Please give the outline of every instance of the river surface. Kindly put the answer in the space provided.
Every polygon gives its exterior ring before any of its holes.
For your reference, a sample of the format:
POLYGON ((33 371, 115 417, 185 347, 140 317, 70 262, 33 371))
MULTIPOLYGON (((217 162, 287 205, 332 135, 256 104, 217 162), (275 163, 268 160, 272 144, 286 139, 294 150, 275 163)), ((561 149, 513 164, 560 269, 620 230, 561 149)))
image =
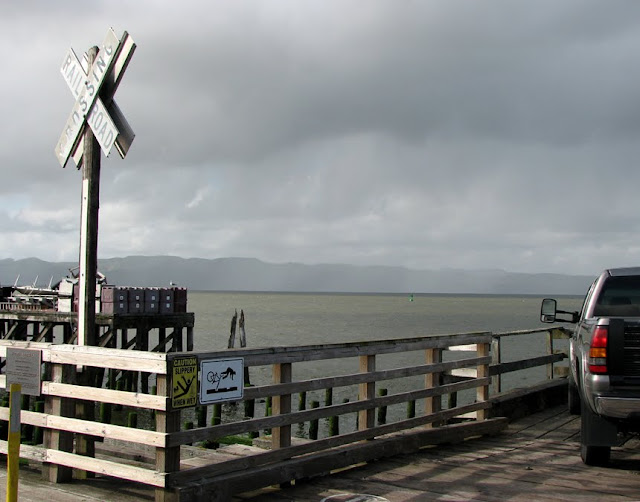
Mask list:
MULTIPOLYGON (((529 296, 405 294, 337 294, 189 292, 188 311, 195 313, 194 344, 197 352, 227 349, 231 322, 234 312, 244 312, 247 346, 251 348, 355 342, 382 339, 487 331, 497 333, 549 327, 538 320, 542 297, 529 296)), ((359 372, 357 357, 336 360, 294 364, 293 369, 294 380, 359 372)), ((502 362, 546 354, 546 338, 541 334, 502 338, 502 362)), ((503 376, 503 391, 546 379, 546 368, 540 367, 503 376)), ((377 357, 376 369, 386 369, 424 363, 424 353, 405 353, 377 357)), ((415 377, 415 381, 389 381, 378 384, 391 394, 424 385, 424 377, 415 377)), ((250 372, 251 383, 259 385, 271 383, 271 367, 253 367, 250 372)), ((333 404, 357 399, 357 391, 355 387, 334 389, 333 404)), ((579 310, 583 297, 561 297, 558 307, 565 310, 579 310)), ((406 412, 405 407, 397 406, 389 411, 390 419, 399 420, 406 412)), ((324 404, 324 392, 313 392, 307 396, 307 408, 313 399, 324 404)), ((475 399, 474 391, 459 395, 459 405, 475 399)), ((227 414, 238 416, 242 411, 241 405, 234 408, 225 406, 227 414)), ((355 428, 355 416, 345 418, 348 430, 355 428)), ((566 349, 567 341, 556 341, 554 349, 566 349)), ((262 415, 264 407, 259 404, 255 408, 258 416, 262 415)), ((302 425, 295 435, 307 435, 302 425)), ((239 347, 239 329, 236 334, 235 347, 239 347)), ((457 355, 445 352, 445 360, 457 355)), ((326 424, 321 424, 321 433, 326 433, 326 424)), ((297 396, 291 405, 297 409, 297 396)))
MULTIPOLYGON (((225 349, 228 343, 231 319, 235 311, 244 311, 248 346, 253 348, 279 346, 351 342, 355 341, 483 331, 500 332, 546 327, 538 320, 542 296, 452 295, 417 294, 413 295, 365 294, 244 293, 190 292, 188 298, 188 310, 195 313, 195 350, 202 351, 225 349)), ((559 299, 559 308, 566 310, 578 310, 583 297, 564 297, 559 299)))

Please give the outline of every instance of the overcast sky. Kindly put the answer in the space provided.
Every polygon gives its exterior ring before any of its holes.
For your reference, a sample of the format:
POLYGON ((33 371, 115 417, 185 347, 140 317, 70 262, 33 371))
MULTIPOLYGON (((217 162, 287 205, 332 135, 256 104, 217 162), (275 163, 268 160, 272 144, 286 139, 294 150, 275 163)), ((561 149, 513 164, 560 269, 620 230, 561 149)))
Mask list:
POLYGON ((35 257, 52 261, 75 261, 79 253, 81 174, 71 160, 62 170, 53 151, 75 101, 60 72, 65 52, 72 47, 78 55, 102 42, 109 27, 130 33, 138 46, 115 98, 137 136, 124 160, 114 151, 102 160, 99 231, 99 259, 132 255, 170 255, 201 258, 254 257, 267 262, 332 263, 403 266, 420 269, 462 268, 594 275, 607 266, 640 265, 640 1, 509 0, 459 1, 294 0, 286 1, 3 1, 0 22, 1 90, 0 111, 0 259, 35 257))

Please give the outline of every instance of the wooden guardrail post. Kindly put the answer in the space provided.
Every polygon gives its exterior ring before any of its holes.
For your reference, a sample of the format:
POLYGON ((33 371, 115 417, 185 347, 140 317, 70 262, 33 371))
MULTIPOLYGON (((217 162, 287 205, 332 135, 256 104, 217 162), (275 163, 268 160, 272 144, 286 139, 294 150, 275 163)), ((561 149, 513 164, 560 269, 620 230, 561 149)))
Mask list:
MULTIPOLYGON (((437 396, 427 397, 425 401, 425 415, 429 415, 441 411, 442 396, 437 396)), ((434 364, 442 362, 442 348, 432 348, 426 350, 425 354, 426 364, 434 364)), ((441 376, 441 372, 431 372, 425 375, 425 387, 428 389, 435 388, 440 385, 441 376)), ((439 425, 436 423, 431 423, 426 425, 429 427, 433 427, 439 425)))
MULTIPOLYGON (((287 447, 291 445, 291 425, 284 425, 286 426, 274 427, 272 430, 272 448, 274 449, 287 447)), ((291 363, 279 363, 273 365, 273 380, 275 384, 284 383, 290 383, 292 379, 292 367, 291 363)), ((272 403, 272 411, 273 415, 283 415, 291 412, 291 394, 274 396, 272 403)))
MULTIPOLYGON (((180 471, 180 446, 174 446, 172 447, 156 447, 156 471, 163 473, 168 473, 180 471)), ((162 411, 158 410, 156 413, 156 431, 165 433, 180 432, 180 411, 162 411)), ((157 374, 157 395, 167 397, 167 404, 169 401, 170 391, 172 383, 170 373, 168 374, 157 374)), ((179 496, 172 490, 165 488, 156 488, 155 493, 155 502, 179 502, 179 496)))
MULTIPOLYGON (((138 329, 137 336, 140 341, 140 350, 149 351, 149 332, 150 330, 147 325, 138 329)), ((140 372, 140 389, 141 393, 145 394, 149 394, 149 381, 150 373, 146 372, 140 372)))
MULTIPOLYGON (((366 430, 375 426, 375 407, 358 411, 358 430, 366 430)), ((365 355, 359 357, 359 369, 360 373, 374 372, 376 367, 375 355, 365 355)), ((371 400, 375 398, 375 382, 368 382, 359 384, 359 400, 371 400)))
MULTIPOLYGON (((73 433, 51 428, 46 428, 44 435, 44 446, 48 449, 69 452, 73 451, 73 433)), ((73 416, 74 410, 74 403, 69 399, 63 398, 56 396, 45 396, 45 412, 49 415, 67 417, 73 416)), ((72 468, 49 463, 43 463, 43 468, 42 472, 43 478, 50 482, 57 483, 69 481, 72 479, 72 468)), ((51 364, 51 381, 57 383, 69 383, 74 379, 75 367, 59 364, 51 364)))
MULTIPOLYGON (((554 351, 554 344, 553 340, 554 338, 553 334, 553 330, 548 330, 546 333, 546 347, 548 355, 553 355, 554 351)), ((551 362, 547 364, 547 379, 552 380, 554 377, 554 364, 555 363, 551 362)))
POLYGON ((173 342, 172 351, 182 352, 183 350, 183 331, 181 327, 176 327, 174 331, 174 337, 173 342))
MULTIPOLYGON (((95 457, 95 438, 89 435, 77 434, 75 441, 77 454, 86 456, 91 458, 95 457)), ((95 403, 91 401, 82 400, 75 403, 75 418, 87 421, 94 421, 95 417, 95 403)), ((76 374, 76 383, 85 386, 90 386, 95 383, 96 373, 96 368, 85 366, 80 373, 76 374)), ((76 479, 86 479, 95 477, 95 473, 76 468, 75 475, 76 479)))
MULTIPOLYGON (((194 327, 191 326, 187 327, 187 351, 193 351, 194 349, 194 333, 193 328, 194 327)), ((245 377, 245 383, 249 383, 247 379, 245 377)))
MULTIPOLYGON (((477 402, 486 402, 489 398, 489 385, 483 385, 476 388, 476 398, 477 402)), ((477 343, 477 357, 485 357, 489 356, 490 350, 490 343, 477 343)), ((489 377, 489 364, 482 364, 477 366, 477 378, 480 379, 489 377)), ((489 410, 485 409, 481 409, 477 411, 477 420, 486 420, 489 416, 489 410)))
MULTIPOLYGON (((502 362, 501 359, 501 338, 497 336, 492 337, 491 347, 492 365, 498 365, 502 362)), ((501 381, 502 375, 498 374, 492 377, 492 392, 495 394, 500 393, 502 390, 501 381)))

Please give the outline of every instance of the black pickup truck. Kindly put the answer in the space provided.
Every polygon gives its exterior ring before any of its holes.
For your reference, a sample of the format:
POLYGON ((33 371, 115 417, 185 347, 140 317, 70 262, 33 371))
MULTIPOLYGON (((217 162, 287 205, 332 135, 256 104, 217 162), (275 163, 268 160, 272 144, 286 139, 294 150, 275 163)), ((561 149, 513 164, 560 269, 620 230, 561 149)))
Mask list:
POLYGON ((640 432, 640 267, 607 269, 594 281, 587 292, 580 312, 558 310, 556 299, 543 299, 541 311, 541 321, 551 323, 560 321, 576 323, 570 342, 569 411, 575 414, 581 413, 581 456, 584 463, 591 465, 601 465, 609 462, 611 447, 624 443, 629 434, 640 432))

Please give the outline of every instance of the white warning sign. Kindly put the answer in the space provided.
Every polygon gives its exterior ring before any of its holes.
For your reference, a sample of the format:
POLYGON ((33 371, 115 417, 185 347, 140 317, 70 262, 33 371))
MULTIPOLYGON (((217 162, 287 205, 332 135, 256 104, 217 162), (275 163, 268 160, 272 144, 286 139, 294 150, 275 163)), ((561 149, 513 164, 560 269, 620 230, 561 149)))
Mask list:
POLYGON ((201 382, 199 399, 201 404, 209 404, 219 402, 241 400, 243 396, 244 380, 244 360, 241 358, 233 359, 211 360, 201 360, 200 373, 201 382))

